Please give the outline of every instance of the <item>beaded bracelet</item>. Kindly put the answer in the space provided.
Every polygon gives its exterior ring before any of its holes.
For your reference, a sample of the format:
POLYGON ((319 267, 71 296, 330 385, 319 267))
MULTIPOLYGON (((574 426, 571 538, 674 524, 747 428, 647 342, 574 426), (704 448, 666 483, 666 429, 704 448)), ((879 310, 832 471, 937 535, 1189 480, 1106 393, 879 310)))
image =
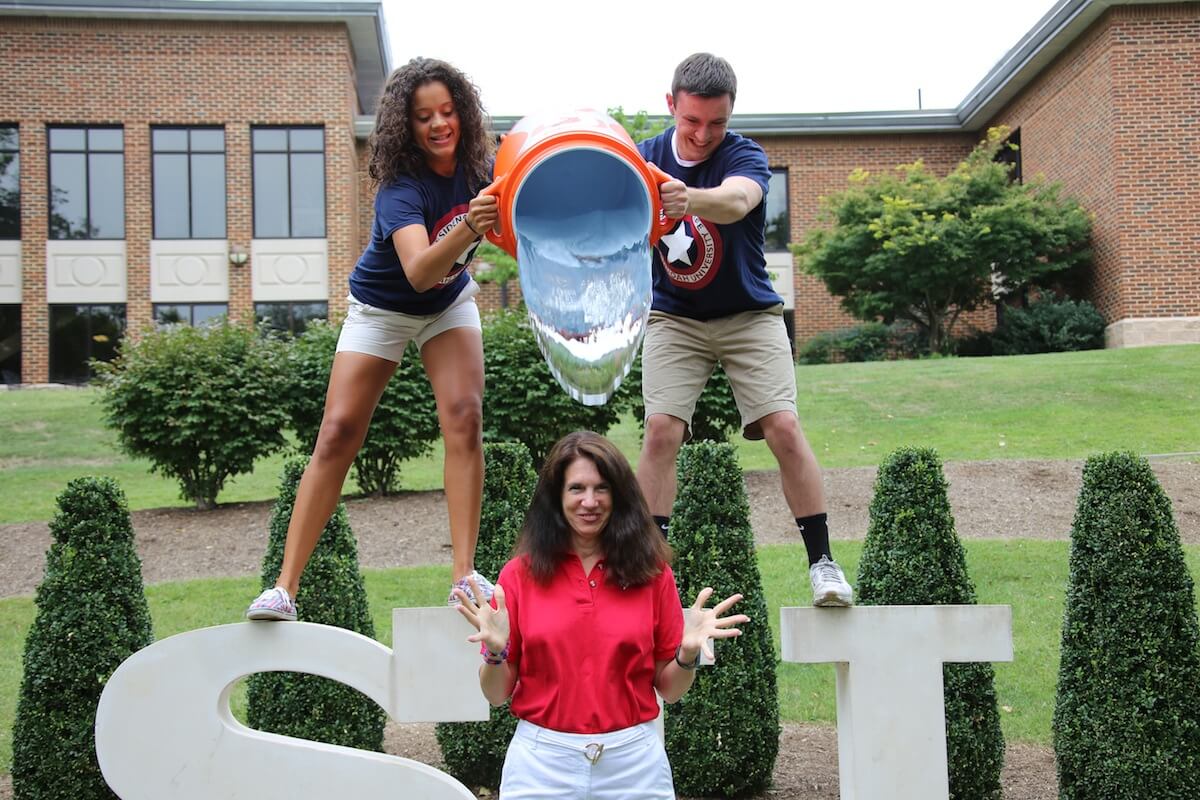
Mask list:
POLYGON ((485 663, 494 666, 500 665, 506 661, 509 654, 509 644, 506 644, 500 653, 494 653, 488 648, 486 644, 481 644, 481 654, 485 663))

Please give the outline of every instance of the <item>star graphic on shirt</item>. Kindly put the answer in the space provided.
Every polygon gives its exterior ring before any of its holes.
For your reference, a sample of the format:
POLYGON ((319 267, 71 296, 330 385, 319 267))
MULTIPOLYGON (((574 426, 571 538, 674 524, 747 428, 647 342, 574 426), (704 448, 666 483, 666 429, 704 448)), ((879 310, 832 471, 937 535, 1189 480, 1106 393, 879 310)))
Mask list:
POLYGON ((687 232, 682 220, 675 230, 668 235, 662 237, 661 241, 667 245, 668 249, 667 259, 668 263, 682 262, 691 267, 692 263, 689 252, 694 240, 687 232))

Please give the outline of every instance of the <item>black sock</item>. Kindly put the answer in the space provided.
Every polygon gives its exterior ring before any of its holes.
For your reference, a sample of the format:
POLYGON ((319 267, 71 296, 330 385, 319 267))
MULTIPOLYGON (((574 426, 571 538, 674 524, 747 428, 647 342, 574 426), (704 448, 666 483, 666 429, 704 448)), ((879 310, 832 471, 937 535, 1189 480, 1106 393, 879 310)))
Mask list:
POLYGON ((823 555, 833 561, 830 547, 826 512, 801 518, 794 518, 801 533, 807 552, 810 566, 818 562, 823 555))
POLYGON ((653 518, 665 538, 668 536, 670 516, 662 516, 654 515, 653 518))

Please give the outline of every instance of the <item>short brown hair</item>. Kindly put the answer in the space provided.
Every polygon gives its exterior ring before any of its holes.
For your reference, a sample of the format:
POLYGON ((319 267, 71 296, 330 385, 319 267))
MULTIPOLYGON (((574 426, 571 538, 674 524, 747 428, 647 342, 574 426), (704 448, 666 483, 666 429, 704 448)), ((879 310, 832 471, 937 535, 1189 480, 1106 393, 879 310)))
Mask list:
POLYGON ((728 94, 732 103, 736 101, 737 85, 736 76, 729 62, 706 51, 689 55, 677 66, 673 77, 671 89, 672 97, 677 97, 680 91, 706 98, 717 97, 728 94))

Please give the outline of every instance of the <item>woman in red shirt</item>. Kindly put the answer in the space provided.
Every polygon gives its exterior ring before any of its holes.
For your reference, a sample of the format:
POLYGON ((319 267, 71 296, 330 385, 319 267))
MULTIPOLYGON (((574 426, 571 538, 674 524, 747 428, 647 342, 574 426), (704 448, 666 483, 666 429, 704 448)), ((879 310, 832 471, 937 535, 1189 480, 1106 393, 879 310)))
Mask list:
POLYGON ((655 692, 667 703, 677 702, 691 686, 702 650, 710 657, 708 639, 738 637, 736 625, 750 621, 745 615, 724 615, 742 597, 738 593, 706 609, 712 589, 701 590, 686 624, 669 562, 672 553, 650 515, 628 461, 607 439, 592 432, 576 432, 557 442, 546 459, 514 556, 501 571, 493 604, 478 605, 459 589, 460 610, 479 631, 469 639, 482 644, 481 690, 494 706, 512 697, 511 712, 521 720, 506 756, 500 791, 503 800, 553 796, 557 798, 675 798, 671 770, 653 723, 659 712, 655 692))

